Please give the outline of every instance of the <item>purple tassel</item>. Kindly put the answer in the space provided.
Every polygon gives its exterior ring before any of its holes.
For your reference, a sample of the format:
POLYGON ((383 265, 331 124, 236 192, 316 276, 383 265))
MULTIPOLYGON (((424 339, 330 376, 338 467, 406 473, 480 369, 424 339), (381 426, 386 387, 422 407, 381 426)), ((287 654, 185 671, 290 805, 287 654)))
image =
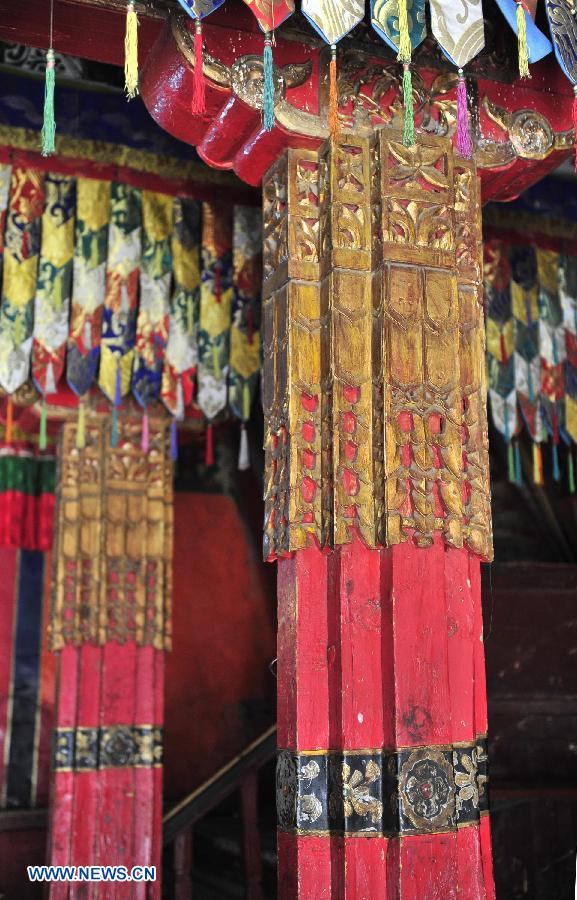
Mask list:
POLYGON ((459 68, 459 77, 457 91, 457 144, 458 150, 461 156, 466 159, 472 158, 473 150, 469 124, 469 120, 467 94, 467 89, 465 79, 462 70, 459 68))
POLYGON ((171 424, 171 459, 176 462, 178 455, 177 427, 176 420, 177 419, 173 418, 171 424))

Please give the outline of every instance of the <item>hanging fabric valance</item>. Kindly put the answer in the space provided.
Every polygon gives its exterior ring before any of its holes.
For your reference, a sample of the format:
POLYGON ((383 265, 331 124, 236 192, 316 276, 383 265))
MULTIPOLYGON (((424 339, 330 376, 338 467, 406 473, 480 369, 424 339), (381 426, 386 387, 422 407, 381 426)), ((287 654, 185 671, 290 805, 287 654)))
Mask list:
POLYGON ((493 422, 507 444, 510 480, 519 482, 521 478, 519 437, 524 432, 530 437, 533 447, 533 467, 535 482, 542 483, 547 474, 543 469, 542 446, 549 443, 551 447, 551 476, 559 482, 565 470, 570 490, 575 491, 574 464, 574 445, 577 441, 577 224, 528 215, 517 209, 503 210, 492 209, 486 215, 486 237, 484 253, 489 398, 493 422))
POLYGON ((10 397, 31 379, 47 405, 66 384, 81 401, 97 387, 115 411, 131 394, 144 411, 159 399, 174 418, 182 419, 196 403, 210 423, 230 405, 234 415, 245 421, 252 400, 260 361, 259 306, 260 211, 255 208, 202 202, 137 188, 129 184, 53 173, 0 164, 0 247, 3 251, 0 317, 0 387, 10 397))

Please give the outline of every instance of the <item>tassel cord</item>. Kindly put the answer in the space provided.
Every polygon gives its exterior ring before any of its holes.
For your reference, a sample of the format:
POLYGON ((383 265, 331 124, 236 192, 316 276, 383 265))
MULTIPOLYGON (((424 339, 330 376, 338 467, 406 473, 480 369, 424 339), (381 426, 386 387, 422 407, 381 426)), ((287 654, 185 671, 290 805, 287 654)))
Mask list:
POLYGON ((516 16, 518 44, 518 58, 519 74, 521 78, 530 78, 529 65, 529 50, 527 40, 526 17, 526 8, 523 0, 516 0, 516 16))
POLYGON ((458 75, 457 98, 457 147, 460 154, 463 158, 468 159, 472 158, 473 152, 469 121, 467 90, 465 78, 462 69, 459 69, 458 75))
POLYGON ((262 110, 263 126, 265 131, 269 132, 273 130, 275 122, 275 103, 274 72, 271 35, 268 32, 265 36, 263 58, 263 105, 262 110))
POLYGON ((46 59, 45 82, 45 89, 42 132, 41 133, 41 139, 42 147, 41 152, 43 157, 52 156, 55 151, 55 137, 56 129, 54 104, 55 82, 55 56, 54 51, 51 46, 47 53, 46 59))
POLYGON ((194 47, 194 54, 195 60, 193 78, 193 94, 191 108, 192 114, 196 116, 203 116, 206 112, 206 84, 204 76, 203 59, 203 48, 202 27, 201 20, 197 18, 195 24, 194 47))
POLYGON ((128 99, 134 99, 138 93, 138 19, 133 0, 129 1, 127 9, 125 37, 125 60, 124 64, 125 84, 125 91, 128 99))
POLYGON ((412 147, 415 143, 414 116, 412 78, 409 64, 404 62, 403 71, 403 97, 404 113, 403 136, 403 145, 406 147, 412 147))
POLYGON ((336 139, 338 132, 338 95, 337 72, 336 44, 331 45, 331 53, 329 69, 329 103, 328 120, 329 132, 332 140, 336 139))

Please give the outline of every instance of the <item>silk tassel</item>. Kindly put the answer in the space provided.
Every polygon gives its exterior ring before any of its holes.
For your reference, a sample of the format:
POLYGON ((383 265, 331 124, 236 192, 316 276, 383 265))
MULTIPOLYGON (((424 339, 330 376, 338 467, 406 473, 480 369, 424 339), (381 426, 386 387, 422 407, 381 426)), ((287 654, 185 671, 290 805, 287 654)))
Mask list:
POLYGON ((47 413, 45 400, 43 399, 40 416, 40 424, 38 445, 41 451, 45 451, 47 446, 47 413))
POLYGON ((205 456, 205 465, 209 467, 214 465, 214 457, 213 434, 213 428, 212 424, 208 424, 206 433, 205 456))
POLYGON ((51 47, 47 52, 46 60, 45 79, 45 89, 43 119, 43 123, 41 135, 42 149, 42 156, 45 157, 55 154, 55 134, 56 130, 54 104, 55 82, 55 56, 54 51, 51 47))
POLYGON ((414 116, 412 78, 409 64, 404 62, 403 71, 403 100, 404 112, 403 135, 403 145, 406 147, 412 147, 415 143, 414 116))
POLYGON ((516 480, 515 475, 515 471, 514 456, 513 445, 510 440, 507 445, 508 472, 508 479, 510 483, 515 483, 516 480))
POLYGON ((245 423, 241 422, 241 430, 239 451, 238 466, 238 471, 246 471, 250 469, 250 457, 249 452, 248 437, 245 423))
POLYGON ((337 73, 336 44, 331 45, 331 54, 329 70, 329 100, 328 123, 330 136, 332 140, 336 139, 339 130, 338 121, 338 96, 337 73))
POLYGON ((49 395, 53 395, 56 391, 56 383, 55 379, 53 363, 51 359, 50 359, 47 366, 44 396, 49 395))
POLYGON ((536 485, 544 485, 543 476, 542 453, 541 448, 539 443, 535 442, 533 444, 533 480, 536 485))
POLYGON ((473 154, 473 150, 469 124, 469 119, 467 93, 467 88, 466 83, 462 69, 459 69, 458 77, 457 96, 457 144, 458 150, 461 156, 466 159, 470 159, 473 154))
POLYGON ((264 42, 263 65, 263 126, 265 131, 269 132, 273 130, 275 121, 275 115, 274 104, 275 100, 274 91, 273 59, 272 50, 272 43, 270 33, 266 33, 264 42))
POLYGON ((522 478, 522 469, 519 442, 516 440, 514 448, 515 474, 515 481, 518 486, 522 486, 523 481, 522 478))
POLYGON ((76 435, 76 445, 77 449, 83 449, 86 444, 86 411, 84 402, 80 401, 78 408, 77 428, 76 435))
POLYGON ((7 401, 6 419, 5 442, 10 445, 13 440, 13 402, 10 396, 7 401))
POLYGON ((149 448, 149 422, 147 410, 145 408, 143 415, 142 422, 141 443, 141 447, 142 451, 145 455, 148 454, 149 448))
POLYGON ((178 442, 177 423, 174 417, 171 422, 170 442, 171 444, 171 458, 173 462, 176 462, 178 458, 178 442))
POLYGON ((138 93, 138 19, 133 0, 129 1, 127 9, 125 37, 125 59, 124 64, 125 86, 126 95, 128 99, 134 99, 138 93))
POLYGON ((553 478, 556 482, 560 481, 561 476, 560 473, 558 453, 558 446, 554 441, 552 448, 552 456, 553 478))
POLYGON ((530 77, 529 66, 529 54, 527 38, 525 11, 523 0, 516 0, 517 5, 516 10, 517 34, 518 38, 518 56, 519 74, 521 78, 526 78, 530 77))
POLYGON ((576 489, 575 480, 574 465, 573 456, 571 448, 569 448, 568 455, 568 476, 569 488, 570 494, 575 494, 576 489))
POLYGON ((119 416, 119 409, 122 397, 122 380, 120 360, 117 360, 116 378, 114 403, 112 413, 111 438, 110 442, 113 449, 118 445, 118 434, 119 424, 118 420, 119 416))
POLYGON ((203 46, 202 27, 201 20, 197 18, 195 24, 194 47, 194 55, 195 59, 193 79, 193 94, 191 108, 192 114, 196 116, 203 116, 206 112, 206 84, 204 76, 203 63, 203 46))

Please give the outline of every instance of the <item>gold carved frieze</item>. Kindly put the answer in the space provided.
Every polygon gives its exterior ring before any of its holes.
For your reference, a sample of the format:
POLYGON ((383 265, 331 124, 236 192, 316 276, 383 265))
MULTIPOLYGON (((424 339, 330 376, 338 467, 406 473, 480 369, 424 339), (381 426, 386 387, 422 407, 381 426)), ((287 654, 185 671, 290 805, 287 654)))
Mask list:
POLYGON ((170 612, 172 556, 172 468, 166 422, 150 420, 149 452, 145 455, 141 448, 141 423, 137 418, 125 417, 119 422, 119 436, 115 447, 110 446, 110 424, 101 417, 87 422, 84 448, 76 447, 76 422, 66 422, 63 427, 60 449, 60 475, 57 490, 58 509, 56 527, 55 580, 50 625, 50 647, 60 651, 66 644, 103 643, 113 640, 123 643, 130 640, 159 649, 169 649, 171 633, 170 612))
POLYGON ((312 536, 322 548, 347 543, 356 533, 370 546, 391 545, 410 540, 425 548, 440 534, 448 546, 467 547, 488 560, 492 554, 488 468, 480 250, 481 246, 479 184, 472 164, 457 157, 448 138, 421 136, 413 149, 404 148, 397 132, 385 129, 372 138, 345 133, 316 152, 289 150, 264 180, 265 255, 263 391, 266 423, 265 556, 272 559, 305 546, 312 536), (309 173, 306 191, 302 187, 303 168, 309 173), (315 238, 303 244, 303 231, 315 238))

